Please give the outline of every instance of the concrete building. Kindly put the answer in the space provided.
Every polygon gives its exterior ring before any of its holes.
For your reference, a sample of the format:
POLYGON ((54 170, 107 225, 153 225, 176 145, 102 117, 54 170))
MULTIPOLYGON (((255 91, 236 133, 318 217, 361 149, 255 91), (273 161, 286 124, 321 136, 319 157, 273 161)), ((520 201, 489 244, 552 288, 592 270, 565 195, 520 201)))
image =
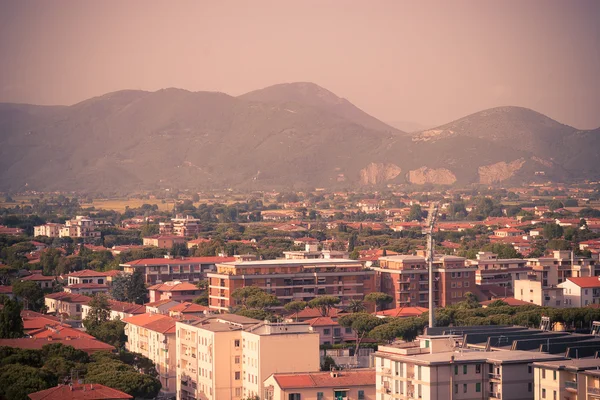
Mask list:
POLYGON ((34 226, 34 237, 41 236, 45 236, 53 238, 60 236, 60 230, 63 226, 62 224, 52 223, 48 223, 40 226, 34 226))
POLYGON ((153 285, 153 284, 171 281, 175 280, 195 282, 206 279, 206 272, 216 270, 215 264, 224 262, 234 261, 238 258, 232 257, 197 257, 181 258, 165 257, 167 258, 142 259, 131 261, 119 265, 124 268, 124 273, 131 274, 136 270, 142 270, 145 277, 145 283, 153 285))
POLYGON ((165 315, 145 313, 124 319, 125 324, 125 333, 127 337, 126 348, 129 351, 138 353, 152 360, 155 364, 162 387, 161 392, 172 395, 176 393, 177 383, 177 374, 176 327, 176 323, 175 319, 165 315))
POLYGON ((170 299, 179 302, 192 302, 195 298, 199 297, 202 292, 196 285, 188 282, 175 281, 171 281, 160 284, 153 285, 148 288, 150 302, 157 302, 155 301, 170 299))
POLYGON ((277 259, 271 260, 226 262, 217 264, 217 271, 208 273, 209 285, 209 305, 212 310, 227 311, 231 307, 237 306, 235 300, 231 297, 231 293, 239 288, 247 286, 257 286, 274 295, 281 301, 281 308, 285 303, 295 300, 301 300, 308 301, 320 295, 332 295, 340 298, 342 306, 353 299, 360 299, 375 289, 375 271, 364 269, 361 263, 357 261, 344 259, 277 259))
POLYGON ((541 281, 530 279, 522 279, 514 281, 514 298, 519 300, 546 307, 555 307, 560 308, 565 307, 564 289, 557 286, 543 286, 541 281))
POLYGON ((101 236, 101 232, 97 230, 93 220, 84 216, 76 216, 75 219, 70 220, 66 221, 65 225, 60 228, 59 237, 68 237, 91 238, 98 238, 101 236))
POLYGON ((554 251, 551 257, 531 258, 527 260, 529 265, 532 269, 530 275, 536 276, 536 279, 542 281, 543 286, 554 286, 565 281, 568 277, 581 277, 600 276, 600 270, 595 259, 591 258, 576 256, 570 251, 554 251))
POLYGON ((374 369, 355 369, 349 370, 318 372, 296 373, 292 374, 276 373, 267 378, 264 383, 264 394, 263 399, 268 400, 310 399, 329 400, 347 399, 360 400, 377 400, 375 386, 376 374, 374 369))
POLYGON ((475 273, 475 283, 478 285, 497 285, 505 287, 511 291, 513 290, 513 281, 527 277, 532 268, 527 266, 527 260, 521 259, 499 259, 496 254, 489 252, 478 252, 476 260, 467 260, 467 264, 478 268, 475 273))
POLYGON ((563 290, 565 302, 565 307, 584 307, 593 304, 600 304, 600 277, 581 277, 577 278, 568 278, 557 286, 563 290))
MULTIPOLYGON (((371 268, 377 272, 379 283, 379 290, 393 297, 393 301, 390 305, 390 308, 413 306, 427 307, 429 288, 427 263, 425 257, 408 255, 380 257, 380 266, 371 268)), ((466 259, 462 257, 450 256, 436 256, 434 260, 434 301, 437 307, 444 307, 462 301, 465 293, 476 291, 475 280, 476 266, 466 265, 466 259)))
POLYGON ((263 322, 232 314, 206 316, 207 318, 177 322, 177 346, 179 361, 177 369, 178 398, 182 400, 197 399, 239 399, 262 394, 264 379, 276 372, 318 371, 319 367, 319 339, 317 334, 310 332, 308 325, 303 323, 273 323, 263 322))
POLYGON ((542 362, 533 363, 534 373, 534 400, 571 399, 576 399, 591 400, 600 398, 600 359, 594 358, 589 358, 585 359, 576 359, 542 362))
POLYGON ((347 328, 340 326, 338 322, 329 317, 318 317, 305 321, 310 327, 311 330, 319 334, 320 342, 321 345, 326 345, 337 344, 357 340, 357 336, 351 328, 347 328))
POLYGON ((185 216, 181 215, 177 215, 174 219, 173 217, 170 222, 159 222, 159 233, 162 235, 172 235, 186 237, 197 235, 199 231, 200 227, 200 220, 187 215, 185 216))
POLYGON ((397 345, 381 346, 375 354, 376 376, 376 388, 381 400, 404 399, 434 399, 438 400, 483 399, 529 400, 533 398, 534 390, 533 386, 534 380, 532 362, 561 360, 564 356, 528 351, 475 351, 471 350, 455 351, 454 344, 456 340, 460 340, 460 336, 440 335, 422 337, 417 344, 401 343, 397 345))
POLYGON ((334 259, 346 259, 349 257, 349 253, 345 251, 327 250, 319 250, 319 246, 318 243, 305 243, 305 250, 289 251, 284 251, 283 254, 285 259, 334 259))
POLYGON ((73 294, 65 292, 58 292, 45 295, 45 304, 50 314, 65 315, 70 318, 80 319, 83 311, 83 305, 88 304, 91 298, 87 296, 79 294, 73 294))
POLYGON ((167 235, 158 235, 150 237, 143 237, 143 246, 152 246, 166 249, 170 249, 176 244, 186 244, 186 240, 183 236, 167 235))

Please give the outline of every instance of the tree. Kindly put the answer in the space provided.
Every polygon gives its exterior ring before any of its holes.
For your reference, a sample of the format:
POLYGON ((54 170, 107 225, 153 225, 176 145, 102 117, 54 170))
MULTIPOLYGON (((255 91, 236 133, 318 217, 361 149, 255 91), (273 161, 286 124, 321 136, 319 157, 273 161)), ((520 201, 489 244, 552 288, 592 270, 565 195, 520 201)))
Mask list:
POLYGON ((108 368, 103 364, 98 372, 90 374, 89 368, 85 379, 86 383, 95 383, 102 384, 129 394, 135 398, 149 399, 156 398, 161 388, 161 382, 153 377, 146 375, 137 373, 136 371, 118 371, 108 368))
POLYGON ((320 296, 316 297, 308 302, 308 306, 311 308, 315 308, 319 310, 320 314, 323 316, 329 316, 330 310, 336 305, 340 303, 340 298, 333 296, 327 295, 323 295, 325 296, 320 296))
POLYGON ((355 356, 358 356, 358 350, 363 339, 368 335, 371 330, 386 322, 382 319, 374 316, 368 313, 355 313, 343 316, 338 319, 339 326, 350 328, 354 331, 357 336, 355 356))
POLYGON ((127 338, 124 331, 125 323, 117 319, 118 320, 106 321, 93 326, 93 328, 88 330, 88 333, 95 337, 99 340, 105 343, 111 344, 117 348, 123 348, 127 340, 127 338))
POLYGON ((127 287, 127 301, 138 304, 144 304, 147 298, 147 292, 145 284, 145 278, 144 274, 141 269, 136 269, 131 276, 131 278, 127 287))
POLYGON ((21 281, 13 284, 13 294, 24 301, 25 305, 24 308, 28 310, 39 311, 44 307, 44 294, 42 290, 35 282, 31 281, 21 281))
POLYGON ((320 367, 321 371, 330 371, 334 368, 338 367, 334 359, 330 356, 325 356, 322 363, 320 367))
POLYGON ((488 306, 486 307, 490 308, 499 307, 508 306, 508 302, 507 304, 505 301, 498 299, 497 299, 488 304, 488 306))
POLYGON ((289 312, 294 314, 296 322, 297 322, 298 313, 306 308, 308 304, 304 301, 293 301, 284 305, 284 309, 289 312))
POLYGON ((92 332, 96 330, 99 326, 106 322, 110 320, 110 316, 111 310, 109 300, 107 295, 103 293, 96 293, 89 302, 90 310, 87 317, 84 319, 83 324, 88 332, 92 332))
POLYGON ((247 308, 253 309, 266 310, 272 307, 274 307, 280 304, 280 302, 276 296, 274 295, 263 292, 261 292, 247 298, 246 302, 247 308))
POLYGON ((348 304, 346 308, 346 310, 353 313, 362 312, 366 310, 366 308, 363 302, 363 301, 355 299, 351 299, 348 304))
POLYGON ((458 308, 469 309, 479 308, 480 306, 477 296, 475 295, 471 292, 466 292, 464 295, 464 300, 458 303, 457 304, 458 308))
POLYGON ((231 297, 239 304, 246 309, 248 299, 251 297, 264 292, 263 290, 256 286, 247 286, 245 287, 239 288, 235 290, 231 293, 231 297))
POLYGON ((385 293, 381 292, 373 292, 365 296, 365 301, 376 304, 375 305, 375 312, 377 312, 377 309, 383 309, 384 306, 389 303, 393 300, 393 297, 385 293))
POLYGON ((544 238, 548 240, 553 239, 561 238, 563 234, 563 230, 562 226, 559 225, 554 223, 549 223, 544 226, 543 230, 543 234, 544 238))
POLYGON ((205 306, 208 306, 209 302, 209 293, 208 295, 209 284, 208 280, 202 280, 197 283, 197 287, 201 290, 200 296, 195 299, 194 298, 194 303, 205 306))
POLYGON ((114 277, 112 281, 110 293, 113 298, 118 301, 125 302, 128 300, 127 294, 127 290, 128 284, 130 280, 130 276, 123 273, 120 273, 114 277))
POLYGON ((348 250, 351 254, 355 249, 356 243, 357 243, 357 239, 358 235, 357 232, 352 232, 352 233, 349 238, 348 246, 348 250))
POLYGON ((0 386, 0 398, 15 400, 29 400, 28 394, 56 386, 57 382, 57 377, 49 371, 19 364, 11 364, 0 367, 0 382, 3 382, 0 386))
POLYGON ((23 321, 21 315, 21 308, 16 300, 9 300, 4 303, 4 306, 0 312, 0 338, 19 338, 24 336, 23 327, 23 321))
POLYGON ((416 204, 412 205, 409 213, 407 217, 408 222, 409 221, 422 221, 423 217, 423 212, 420 205, 419 204, 416 204))
POLYGON ((548 207, 550 211, 554 211, 561 208, 564 208, 564 204, 561 201, 557 200, 552 200, 548 205, 548 207))

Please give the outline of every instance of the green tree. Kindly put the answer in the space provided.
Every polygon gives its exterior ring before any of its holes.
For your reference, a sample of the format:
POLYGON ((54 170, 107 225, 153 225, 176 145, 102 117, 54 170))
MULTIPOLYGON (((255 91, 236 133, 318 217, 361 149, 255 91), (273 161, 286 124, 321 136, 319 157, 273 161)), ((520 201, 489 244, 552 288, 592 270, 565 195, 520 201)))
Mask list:
POLYGON ((407 217, 408 222, 409 221, 422 221, 423 217, 423 212, 421 207, 419 204, 416 204, 412 205, 409 213, 407 217))
POLYGON ((366 308, 363 301, 355 299, 351 299, 348 304, 346 308, 347 311, 354 313, 361 312, 365 312, 366 308))
POLYGON ((247 307, 247 302, 249 298, 256 295, 265 292, 257 286, 247 286, 245 287, 239 288, 235 290, 231 293, 231 296, 236 302, 238 304, 245 308, 247 307))
POLYGON ((297 320, 298 313, 306 308, 308 304, 304 301, 293 301, 284 305, 284 309, 288 312, 293 313, 295 317, 296 322, 297 320))
POLYGON ((358 351, 363 340, 374 328, 386 322, 385 321, 368 313, 355 313, 343 316, 338 319, 339 326, 350 328, 354 331, 357 336, 355 356, 358 356, 358 351))
POLYGON ((25 304, 24 308, 28 310, 39 311, 44 308, 44 294, 42 290, 35 282, 31 281, 23 281, 19 282, 15 282, 13 285, 13 294, 23 301, 25 304))
POLYGON ((95 383, 102 384, 129 394, 135 398, 148 399, 156 398, 161 388, 161 382, 153 377, 135 372, 136 371, 128 372, 118 371, 108 368, 102 364, 101 370, 96 373, 90 374, 89 368, 85 379, 86 383, 95 383))
POLYGON ((14 400, 29 400, 29 394, 56 386, 57 382, 57 377, 49 371, 19 364, 12 364, 0 367, 0 382, 3 382, 0 386, 0 398, 14 400))
POLYGON ((145 278, 144 274, 141 269, 136 269, 132 274, 129 282, 127 286, 127 301, 137 304, 145 304, 148 294, 145 283, 145 278))
POLYGON ((197 283, 197 287, 201 290, 200 296, 195 299, 194 298, 194 303, 205 306, 208 306, 209 302, 209 294, 208 292, 209 288, 209 284, 208 280, 202 280, 197 283))
POLYGON ((505 301, 498 299, 499 300, 495 300, 490 303, 489 303, 487 307, 490 308, 499 307, 508 306, 508 302, 507 304, 505 301))
POLYGON ((334 359, 330 356, 325 356, 322 363, 321 364, 321 368, 320 366, 321 371, 330 371, 334 368, 338 368, 338 367, 334 359))
POLYGON ((87 331, 93 332, 99 327, 110 320, 111 310, 108 295, 101 293, 96 293, 89 302, 90 310, 87 317, 83 320, 83 324, 87 331))
POLYGON ((24 336, 23 327, 23 321, 21 317, 21 308, 16 300, 9 300, 4 303, 4 306, 0 312, 0 338, 19 338, 24 336))
POLYGON ((125 323, 117 319, 117 320, 108 321, 94 325, 92 329, 87 332, 99 340, 105 343, 111 344, 117 348, 123 348, 127 340, 127 338, 124 331, 125 323))
POLYGON ((389 303, 393 301, 393 297, 385 293, 381 292, 373 292, 365 296, 365 301, 375 304, 375 311, 376 313, 378 309, 383 309, 384 306, 389 303))
POLYGON ((554 239, 561 238, 563 234, 563 230, 562 226, 559 225, 554 223, 549 223, 544 226, 543 231, 543 235, 545 239, 549 240, 554 239))
POLYGON ((340 303, 340 298, 333 296, 327 295, 323 295, 325 296, 320 296, 316 297, 308 302, 308 307, 319 310, 320 314, 323 316, 329 316, 330 310, 336 305, 340 303))

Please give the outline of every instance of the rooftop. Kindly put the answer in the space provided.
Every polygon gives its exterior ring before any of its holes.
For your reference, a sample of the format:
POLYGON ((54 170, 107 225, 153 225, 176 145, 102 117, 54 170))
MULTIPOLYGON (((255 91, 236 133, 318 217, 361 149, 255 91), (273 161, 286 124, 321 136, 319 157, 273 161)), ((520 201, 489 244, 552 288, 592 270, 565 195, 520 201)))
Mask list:
POLYGON ((29 394, 28 397, 32 400, 103 400, 132 399, 133 397, 124 392, 99 384, 75 384, 71 385, 63 385, 29 394))
POLYGON ((153 290, 163 292, 186 291, 196 291, 201 290, 197 286, 188 282, 172 281, 164 283, 160 284, 157 284, 149 287, 148 290, 153 290))
POLYGON ((32 338, 0 339, 0 346, 4 346, 25 349, 39 350, 46 344, 60 343, 64 345, 68 345, 80 350, 90 353, 97 351, 112 351, 116 350, 113 346, 97 340, 88 338, 73 338, 67 337, 63 338, 59 337, 56 338, 48 336, 46 340, 32 338))
POLYGON ((70 277, 101 277, 106 276, 106 273, 87 269, 79 271, 78 271, 71 273, 66 276, 70 277))
POLYGON ((134 325, 146 328, 146 329, 165 334, 175 333, 176 331, 175 327, 176 321, 175 319, 169 316, 161 314, 154 314, 146 313, 137 315, 123 319, 123 322, 134 325))
POLYGON ((343 264, 352 265, 360 264, 360 261, 346 259, 336 258, 334 259, 281 259, 267 260, 245 261, 224 262, 219 264, 225 265, 246 267, 245 266, 253 267, 281 265, 290 266, 301 265, 345 265, 343 264))
POLYGON ((285 389, 318 388, 346 387, 361 386, 375 386, 376 378, 376 373, 374 369, 357 369, 353 370, 348 370, 336 371, 335 374, 331 372, 320 372, 298 373, 284 374, 286 373, 276 373, 272 375, 280 388, 285 389))

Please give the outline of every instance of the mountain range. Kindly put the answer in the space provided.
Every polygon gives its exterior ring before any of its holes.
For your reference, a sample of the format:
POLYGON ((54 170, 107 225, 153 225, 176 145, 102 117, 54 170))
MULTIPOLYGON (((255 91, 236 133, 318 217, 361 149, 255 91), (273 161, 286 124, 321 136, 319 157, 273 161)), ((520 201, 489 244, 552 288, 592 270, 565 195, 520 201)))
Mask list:
POLYGON ((272 86, 236 97, 214 92, 192 92, 180 89, 164 89, 153 92, 124 90, 89 99, 71 106, 42 106, 0 103, 0 191, 38 190, 43 191, 129 192, 165 188, 195 189, 226 188, 268 189, 273 188, 301 189, 318 187, 345 188, 407 183, 452 185, 483 184, 515 184, 534 181, 596 179, 600 176, 600 129, 583 131, 559 123, 535 111, 518 107, 500 107, 479 112, 435 128, 411 133, 406 133, 379 120, 361 110, 348 101, 313 83, 291 83, 272 86))

